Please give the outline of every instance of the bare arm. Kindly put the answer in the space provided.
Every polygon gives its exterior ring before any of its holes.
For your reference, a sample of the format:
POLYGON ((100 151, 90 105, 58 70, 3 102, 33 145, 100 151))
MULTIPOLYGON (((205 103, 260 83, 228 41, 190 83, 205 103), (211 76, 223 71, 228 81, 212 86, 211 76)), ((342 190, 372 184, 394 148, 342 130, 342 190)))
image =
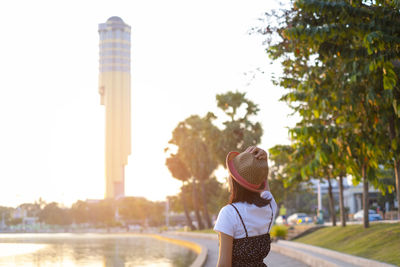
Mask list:
POLYGON ((232 265, 232 255, 233 241, 233 237, 223 233, 219 232, 219 245, 220 243, 219 250, 219 255, 218 260, 217 267, 231 267, 232 265))

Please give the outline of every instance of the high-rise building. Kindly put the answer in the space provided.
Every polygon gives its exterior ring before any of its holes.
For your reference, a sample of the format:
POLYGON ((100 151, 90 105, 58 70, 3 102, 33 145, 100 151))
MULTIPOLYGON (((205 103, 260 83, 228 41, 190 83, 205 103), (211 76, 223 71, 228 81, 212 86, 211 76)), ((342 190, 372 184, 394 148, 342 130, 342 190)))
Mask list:
POLYGON ((130 57, 130 41, 131 27, 125 23, 121 18, 115 16, 110 18, 104 23, 99 24, 100 45, 99 78, 99 92, 101 97, 100 104, 105 106, 105 177, 106 183, 105 198, 116 198, 124 196, 124 186, 125 182, 124 171, 128 158, 131 152, 131 106, 130 102, 131 94, 130 57))

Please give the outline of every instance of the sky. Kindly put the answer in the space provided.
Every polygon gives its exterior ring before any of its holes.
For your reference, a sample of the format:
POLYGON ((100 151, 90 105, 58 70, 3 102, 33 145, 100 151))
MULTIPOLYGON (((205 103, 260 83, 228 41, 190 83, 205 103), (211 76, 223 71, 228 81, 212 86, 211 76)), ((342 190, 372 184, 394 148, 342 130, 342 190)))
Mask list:
MULTIPOLYGON (((2 26, 0 49, 1 96, 0 101, 0 206, 14 206, 26 202, 33 202, 41 198, 47 202, 56 201, 67 206, 78 200, 103 198, 105 189, 104 166, 104 106, 100 105, 98 90, 99 43, 98 24, 103 23, 111 16, 119 16, 132 27, 131 37, 132 151, 125 169, 125 192, 127 196, 143 196, 151 200, 164 200, 166 196, 179 192, 180 182, 172 178, 166 166, 164 149, 168 144, 173 130, 178 123, 193 114, 205 115, 209 110, 218 114, 215 95, 232 91, 247 92, 246 96, 260 106, 260 112, 254 119, 262 124, 264 133, 260 147, 267 149, 275 145, 288 143, 287 127, 295 124, 295 118, 287 116, 290 112, 286 104, 278 100, 285 90, 271 84, 272 73, 279 74, 280 66, 269 59, 262 44, 262 35, 248 35, 250 28, 261 24, 258 20, 265 12, 278 7, 277 2, 264 0, 241 1, 237 0, 204 1, 164 0, 132 1, 54 1, 0 1, 0 22, 2 26)), ((216 174, 221 178, 226 174, 220 169, 216 174)))

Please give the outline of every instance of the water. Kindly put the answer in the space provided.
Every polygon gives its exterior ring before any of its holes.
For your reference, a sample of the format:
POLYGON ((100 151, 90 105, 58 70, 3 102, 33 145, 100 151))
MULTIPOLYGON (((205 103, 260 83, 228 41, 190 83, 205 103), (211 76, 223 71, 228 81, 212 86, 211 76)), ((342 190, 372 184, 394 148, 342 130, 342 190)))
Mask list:
POLYGON ((11 266, 38 267, 57 266, 61 267, 78 266, 92 267, 96 266, 106 266, 127 267, 136 266, 147 267, 151 266, 158 267, 179 267, 188 266, 193 262, 196 257, 195 253, 188 249, 143 235, 123 234, 0 234, 0 266, 11 266))

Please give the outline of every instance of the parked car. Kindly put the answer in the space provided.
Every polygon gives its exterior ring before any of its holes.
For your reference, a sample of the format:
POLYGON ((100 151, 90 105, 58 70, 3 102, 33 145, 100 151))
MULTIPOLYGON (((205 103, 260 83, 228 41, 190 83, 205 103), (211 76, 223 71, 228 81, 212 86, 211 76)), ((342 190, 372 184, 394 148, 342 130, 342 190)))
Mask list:
POLYGON ((297 224, 312 223, 313 221, 313 219, 311 217, 304 213, 294 213, 288 217, 287 222, 290 224, 297 224))
MULTIPOLYGON (((369 221, 373 221, 382 220, 382 218, 380 214, 379 214, 374 210, 369 210, 369 221)), ((355 213, 353 218, 360 221, 363 220, 363 210, 359 210, 359 211, 355 213)))

